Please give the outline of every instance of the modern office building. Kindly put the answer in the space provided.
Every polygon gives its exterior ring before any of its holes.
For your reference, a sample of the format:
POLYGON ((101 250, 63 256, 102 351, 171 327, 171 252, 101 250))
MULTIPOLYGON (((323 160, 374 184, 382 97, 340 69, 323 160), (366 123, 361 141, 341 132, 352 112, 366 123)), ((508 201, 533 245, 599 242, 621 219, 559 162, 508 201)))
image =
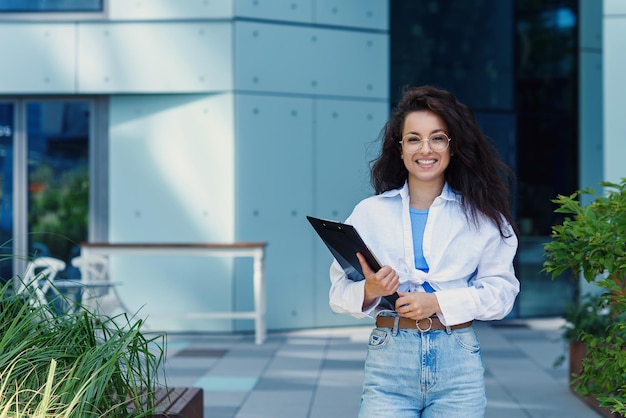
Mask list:
MULTIPOLYGON (((567 276, 552 281, 541 272, 542 246, 556 221, 550 199, 605 180, 617 181, 626 175, 624 167, 626 123, 621 114, 626 105, 626 4, 620 0, 417 0, 144 0, 67 0, 51 3, 35 0, 0 0, 0 193, 1 197, 0 230, 4 253, 27 256, 47 254, 68 261, 66 277, 76 276, 68 262, 79 252, 79 242, 174 244, 266 242, 265 265, 268 328, 283 329, 351 324, 357 321, 331 312, 328 305, 330 255, 307 222, 306 215, 343 220, 357 201, 371 193, 367 169, 376 152, 378 133, 405 84, 433 84, 450 90, 474 109, 480 125, 518 176, 513 200, 521 233, 517 268, 523 287, 512 317, 557 315, 581 290, 576 280, 567 276)), ((189 312, 248 311, 253 306, 252 264, 245 259, 174 256, 115 256, 110 263, 125 304, 146 317, 152 329, 195 331, 252 330, 252 321, 183 318, 189 312)), ((10 257, 0 264, 4 280, 23 271, 25 259, 10 257)))

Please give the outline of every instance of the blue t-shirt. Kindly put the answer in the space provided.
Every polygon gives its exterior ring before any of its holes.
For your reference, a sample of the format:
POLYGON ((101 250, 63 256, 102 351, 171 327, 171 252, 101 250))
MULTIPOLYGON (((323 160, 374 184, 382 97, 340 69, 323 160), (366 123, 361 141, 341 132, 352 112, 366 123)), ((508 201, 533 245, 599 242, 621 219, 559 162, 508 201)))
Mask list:
MULTIPOLYGON (((428 210, 422 210, 410 208, 410 212, 414 252, 414 258, 416 269, 420 270, 427 273, 429 271, 429 267, 425 259, 423 252, 423 240, 425 228, 428 216, 428 210)), ((428 282, 424 282, 422 286, 426 292, 432 293, 434 290, 428 282)))
POLYGON ((423 239, 425 227, 428 215, 428 210, 422 210, 410 208, 410 212, 412 231, 415 265, 417 269, 426 272, 430 271, 423 254, 423 239))

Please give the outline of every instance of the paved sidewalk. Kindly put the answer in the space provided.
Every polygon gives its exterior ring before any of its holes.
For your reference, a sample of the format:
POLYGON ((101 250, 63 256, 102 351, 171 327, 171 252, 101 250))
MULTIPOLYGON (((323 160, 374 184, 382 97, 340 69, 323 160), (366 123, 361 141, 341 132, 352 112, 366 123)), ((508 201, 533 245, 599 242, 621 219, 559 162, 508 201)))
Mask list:
MULTIPOLYGON (((204 389, 205 418, 310 418, 357 417, 368 337, 372 326, 302 330, 292 332, 270 333, 264 345, 255 346, 253 335, 168 335, 168 352, 165 370, 169 386, 198 386, 204 389)), ((492 323, 479 323, 475 325, 481 341, 481 349, 486 370, 487 398, 487 418, 528 418, 541 417, 596 418, 600 416, 574 395, 567 386, 567 366, 553 367, 554 360, 565 351, 565 345, 559 337, 562 320, 557 319, 522 321, 503 321, 492 323)))

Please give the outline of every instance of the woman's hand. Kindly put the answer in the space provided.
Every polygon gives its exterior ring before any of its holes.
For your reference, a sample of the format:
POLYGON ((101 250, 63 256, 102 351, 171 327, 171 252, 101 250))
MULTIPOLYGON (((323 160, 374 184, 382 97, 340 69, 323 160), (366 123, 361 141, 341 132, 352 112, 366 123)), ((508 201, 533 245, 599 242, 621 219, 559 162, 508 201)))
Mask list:
POLYGON ((398 289, 399 283, 399 277, 394 269, 389 266, 383 266, 379 271, 375 272, 370 268, 365 259, 360 253, 356 253, 362 268, 363 273, 365 277, 365 291, 363 304, 363 308, 371 305, 376 298, 392 294, 398 289))
POLYGON ((398 292, 399 297, 396 302, 396 310, 401 316, 416 320, 427 318, 441 311, 436 294, 432 293, 418 292, 398 292))

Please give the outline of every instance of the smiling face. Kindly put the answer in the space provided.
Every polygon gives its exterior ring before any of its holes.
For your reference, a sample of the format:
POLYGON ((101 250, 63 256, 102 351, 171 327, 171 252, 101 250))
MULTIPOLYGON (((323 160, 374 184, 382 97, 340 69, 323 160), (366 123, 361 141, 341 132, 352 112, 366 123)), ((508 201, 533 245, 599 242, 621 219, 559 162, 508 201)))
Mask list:
POLYGON ((403 139, 408 134, 412 134, 417 136, 422 139, 423 145, 421 149, 410 153, 403 144, 401 154, 405 166, 408 171, 408 178, 409 186, 419 185, 420 183, 441 186, 442 188, 445 181, 444 173, 450 161, 450 147, 440 152, 433 151, 428 140, 435 134, 440 133, 448 134, 447 127, 441 118, 436 114, 430 111, 427 110, 408 113, 405 118, 402 134, 403 139))

